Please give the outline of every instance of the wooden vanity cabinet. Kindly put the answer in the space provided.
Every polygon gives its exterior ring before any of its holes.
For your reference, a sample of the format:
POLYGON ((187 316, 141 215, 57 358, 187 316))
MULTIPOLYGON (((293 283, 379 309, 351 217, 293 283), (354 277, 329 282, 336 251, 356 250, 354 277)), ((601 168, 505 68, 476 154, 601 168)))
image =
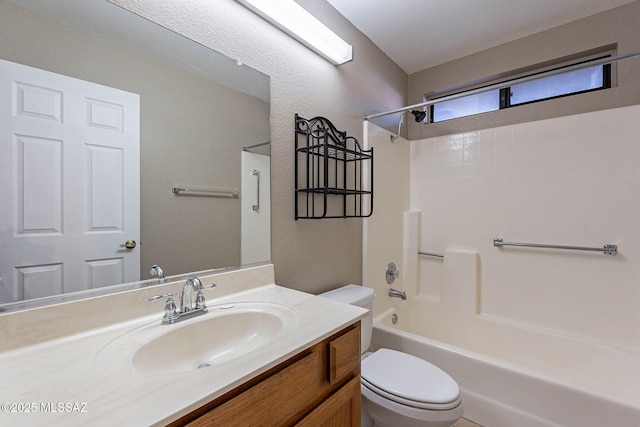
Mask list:
POLYGON ((360 426, 360 322, 358 321, 319 343, 301 352, 275 367, 176 421, 170 426, 258 426, 343 427, 360 426))

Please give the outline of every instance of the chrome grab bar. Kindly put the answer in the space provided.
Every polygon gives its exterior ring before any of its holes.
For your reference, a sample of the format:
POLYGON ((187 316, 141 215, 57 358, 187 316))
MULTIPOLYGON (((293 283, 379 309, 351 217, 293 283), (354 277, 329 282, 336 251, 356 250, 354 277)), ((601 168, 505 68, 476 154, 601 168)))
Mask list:
POLYGON ((240 194, 238 190, 231 190, 213 189, 199 188, 187 187, 178 185, 172 186, 172 193, 179 196, 196 196, 207 197, 230 198, 238 198, 240 194))
POLYGON ((537 248, 562 249, 567 250, 593 251, 598 252, 602 252, 606 255, 617 255, 617 245, 609 244, 605 244, 602 248, 559 245, 539 244, 526 243, 504 242, 502 238, 493 238, 493 244, 495 247, 510 246, 530 247, 537 248))
POLYGON ((260 171, 256 169, 254 169, 252 174, 257 177, 257 197, 256 202, 257 203, 252 206, 253 211, 259 211, 260 209, 260 171))
POLYGON ((429 256, 433 257, 444 258, 444 254, 430 252, 418 251, 419 256, 420 255, 429 256))

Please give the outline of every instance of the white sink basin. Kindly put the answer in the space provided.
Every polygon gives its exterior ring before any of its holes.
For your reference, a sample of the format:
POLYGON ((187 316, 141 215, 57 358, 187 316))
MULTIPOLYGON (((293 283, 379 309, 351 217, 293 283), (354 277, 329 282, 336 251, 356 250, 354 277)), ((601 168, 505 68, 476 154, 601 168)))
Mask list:
POLYGON ((285 306, 271 303, 243 303, 209 306, 209 313, 172 325, 160 325, 161 313, 151 325, 148 321, 142 326, 125 333, 102 348, 96 357, 96 365, 99 369, 124 363, 130 364, 134 371, 144 374, 169 374, 193 371, 219 365, 255 352, 264 347, 274 344, 279 336, 295 328, 297 321, 296 313, 285 306))

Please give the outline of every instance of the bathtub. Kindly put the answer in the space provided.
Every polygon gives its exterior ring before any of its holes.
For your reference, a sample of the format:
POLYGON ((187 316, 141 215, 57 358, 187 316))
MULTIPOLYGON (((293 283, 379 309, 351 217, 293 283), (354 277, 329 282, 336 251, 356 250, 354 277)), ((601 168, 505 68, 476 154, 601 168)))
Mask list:
POLYGON ((511 427, 574 426, 578 427, 640 426, 640 356, 631 349, 614 348, 598 342, 591 342, 481 314, 461 318, 439 314, 423 297, 416 297, 376 316, 373 325, 372 349, 391 348, 418 356, 440 367, 454 377, 461 387, 466 417, 487 427, 511 427), (397 324, 392 321, 393 313, 397 315, 397 324))

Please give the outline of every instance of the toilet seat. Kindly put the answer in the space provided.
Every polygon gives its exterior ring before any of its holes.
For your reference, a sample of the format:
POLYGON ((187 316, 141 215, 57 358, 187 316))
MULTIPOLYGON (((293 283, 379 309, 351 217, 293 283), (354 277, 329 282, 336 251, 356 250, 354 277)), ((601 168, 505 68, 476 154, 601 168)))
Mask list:
POLYGON ((459 387, 453 378, 436 366, 424 360, 408 354, 388 349, 380 349, 362 361, 361 369, 362 385, 378 395, 401 404, 421 409, 436 410, 447 410, 455 408, 461 404, 461 399, 459 387))

